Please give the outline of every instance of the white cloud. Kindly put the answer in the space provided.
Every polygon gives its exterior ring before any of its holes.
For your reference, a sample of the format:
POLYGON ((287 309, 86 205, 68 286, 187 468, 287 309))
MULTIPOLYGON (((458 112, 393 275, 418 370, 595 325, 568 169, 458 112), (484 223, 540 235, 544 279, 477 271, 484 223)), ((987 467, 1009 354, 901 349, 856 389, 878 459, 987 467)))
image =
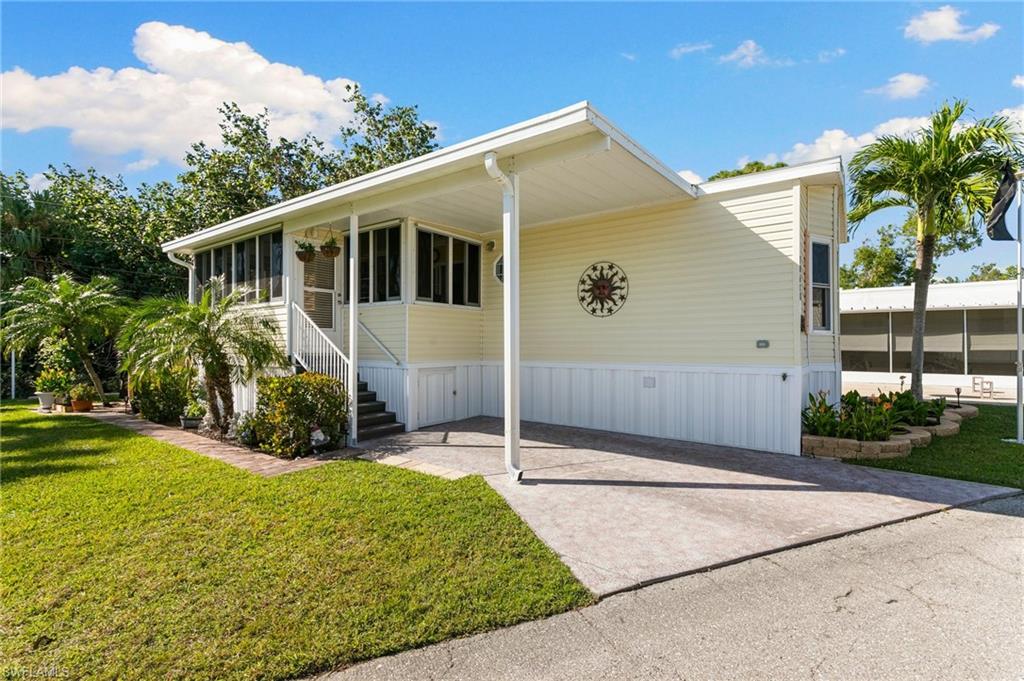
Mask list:
POLYGON ((687 54, 706 51, 712 48, 712 43, 705 41, 704 42, 694 43, 682 43, 678 44, 669 51, 669 56, 674 59, 678 59, 687 54))
POLYGON ((946 41, 975 42, 992 37, 1001 27, 997 24, 989 22, 972 29, 961 23, 960 18, 965 12, 950 5, 946 5, 936 10, 925 11, 910 20, 904 28, 904 34, 906 38, 916 40, 925 44, 940 41, 946 41))
POLYGON ((134 172, 138 172, 150 169, 158 164, 160 160, 149 158, 145 158, 129 163, 125 166, 124 170, 129 173, 134 172))
POLYGON ((749 68, 757 66, 788 66, 794 63, 791 59, 779 59, 769 57, 762 47, 753 40, 745 40, 739 44, 735 50, 718 58, 720 63, 734 63, 741 68, 749 68))
POLYGON ((917 97, 932 84, 928 77, 923 75, 904 72, 891 77, 885 85, 865 91, 868 93, 884 95, 890 99, 907 99, 917 97))
POLYGON ((1018 132, 1024 135, 1024 104, 1014 107, 1002 109, 996 112, 997 115, 1004 116, 1010 120, 1011 124, 1015 125, 1018 132))
POLYGON ((846 53, 846 49, 841 47, 830 50, 824 50, 819 52, 817 58, 818 62, 823 63, 828 63, 837 59, 845 55, 846 53))
POLYGON ((620 56, 624 59, 630 62, 635 62, 637 59, 637 55, 633 53, 625 52, 619 52, 620 56))
POLYGON ((47 189, 52 183, 43 173, 35 173, 27 178, 28 187, 30 191, 37 192, 47 189))
POLYGON ((678 175, 688 182, 692 184, 700 184, 704 182, 704 179, 698 174, 693 171, 688 169, 683 169, 685 170, 678 171, 678 175))
POLYGON ((108 156, 138 154, 143 159, 129 165, 140 171, 164 159, 179 164, 190 143, 201 139, 213 144, 220 140, 217 107, 227 100, 237 102, 245 112, 254 113, 268 107, 272 117, 271 134, 295 137, 311 132, 325 139, 332 137, 340 124, 352 121, 352 106, 342 101, 352 80, 341 78, 324 80, 290 65, 269 61, 244 42, 229 43, 188 27, 148 21, 136 29, 133 44, 135 55, 147 68, 128 67, 116 70, 103 67, 90 70, 75 66, 57 75, 37 76, 16 67, 0 75, 3 92, 3 127, 25 132, 50 127, 68 128, 73 146, 94 154, 108 156))
POLYGON ((1012 79, 1011 84, 1013 87, 1024 88, 1024 75, 1017 75, 1012 79))
POLYGON ((825 130, 812 142, 794 144, 790 150, 781 154, 770 154, 761 160, 767 163, 773 163, 782 160, 789 164, 793 164, 839 156, 846 162, 861 148, 884 135, 908 136, 929 123, 929 117, 900 117, 887 120, 868 131, 853 135, 842 129, 833 129, 825 130))

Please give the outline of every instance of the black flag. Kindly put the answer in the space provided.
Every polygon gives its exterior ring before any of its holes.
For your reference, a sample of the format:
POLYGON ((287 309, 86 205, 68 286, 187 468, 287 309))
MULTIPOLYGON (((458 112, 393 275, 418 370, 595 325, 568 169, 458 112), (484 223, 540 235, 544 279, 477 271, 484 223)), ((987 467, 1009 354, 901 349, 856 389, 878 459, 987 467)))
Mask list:
POLYGON ((1003 176, 995 194, 991 210, 986 220, 986 227, 988 235, 992 240, 1009 241, 1015 240, 1008 229, 1006 223, 1006 215, 1012 203, 1017 191, 1017 181, 1011 164, 1007 161, 1002 168, 1003 176))

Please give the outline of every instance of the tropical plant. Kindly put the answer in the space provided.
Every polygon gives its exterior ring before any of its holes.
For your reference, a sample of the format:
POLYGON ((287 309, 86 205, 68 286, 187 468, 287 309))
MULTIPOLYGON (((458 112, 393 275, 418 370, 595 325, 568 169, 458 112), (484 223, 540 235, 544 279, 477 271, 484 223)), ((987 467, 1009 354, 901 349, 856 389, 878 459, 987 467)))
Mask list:
POLYGON ((37 392, 45 393, 49 392, 57 396, 63 397, 67 396, 71 388, 76 382, 76 377, 74 373, 70 371, 61 369, 44 369, 40 373, 35 382, 35 387, 37 392))
POLYGON ((68 392, 68 396, 74 401, 94 401, 100 399, 101 394, 92 386, 87 383, 79 383, 72 386, 68 392))
POLYGON ((894 421, 890 405, 874 402, 862 397, 857 391, 851 391, 841 396, 838 404, 834 405, 828 402, 828 392, 822 391, 815 395, 809 394, 809 405, 802 411, 801 418, 804 432, 813 435, 872 441, 888 440, 891 435, 894 421))
POLYGON ((201 373, 210 419, 225 433, 234 413, 232 383, 250 381, 262 370, 275 366, 286 366, 288 361, 279 346, 278 328, 273 320, 244 305, 250 290, 241 286, 225 294, 223 278, 214 277, 197 303, 190 303, 184 298, 149 298, 141 301, 126 323, 118 340, 118 346, 122 354, 122 367, 136 381, 148 377, 186 372, 192 374, 201 373))
POLYGON ((317 428, 322 432, 328 445, 341 443, 347 430, 348 405, 346 391, 339 380, 314 372, 282 377, 262 377, 257 380, 257 407, 254 419, 246 424, 255 428, 253 435, 257 444, 271 454, 283 458, 293 458, 308 454, 313 450, 312 433, 317 428))
POLYGON ((965 102, 957 101, 943 106, 932 114, 929 125, 908 137, 884 135, 855 154, 850 164, 850 175, 852 183, 850 221, 856 226, 872 213, 885 208, 900 207, 911 209, 917 221, 914 272, 914 310, 911 361, 911 389, 917 398, 921 399, 924 352, 924 336, 928 286, 931 279, 937 239, 941 233, 968 227, 976 229, 981 214, 989 207, 1004 163, 1010 158, 1019 166, 1021 161, 1020 136, 1005 116, 988 117, 967 125, 961 121, 967 107, 965 102))
MULTIPOLYGON (((190 400, 189 391, 192 377, 185 371, 165 374, 152 372, 134 381, 131 402, 133 408, 144 418, 157 423, 172 423, 186 410, 190 400)), ((205 413, 204 409, 197 417, 201 418, 205 413)))
POLYGON ((20 353, 38 346, 48 338, 63 338, 78 358, 97 392, 103 395, 103 385, 94 365, 90 346, 105 340, 118 326, 124 315, 125 301, 118 294, 115 282, 108 277, 98 276, 83 285, 66 274, 60 274, 47 281, 30 276, 3 297, 3 306, 6 310, 2 318, 3 343, 5 350, 20 353))

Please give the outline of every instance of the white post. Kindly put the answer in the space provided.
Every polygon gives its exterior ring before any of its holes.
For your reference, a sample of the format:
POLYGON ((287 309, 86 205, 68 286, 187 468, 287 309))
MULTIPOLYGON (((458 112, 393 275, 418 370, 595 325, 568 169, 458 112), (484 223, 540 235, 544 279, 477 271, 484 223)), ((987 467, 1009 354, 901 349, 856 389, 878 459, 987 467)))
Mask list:
POLYGON ((358 423, 358 321, 359 285, 359 219, 357 215, 353 214, 350 218, 348 277, 349 281, 349 353, 348 386, 350 402, 349 427, 349 441, 352 446, 358 443, 357 427, 358 423))
POLYGON ((506 468, 512 481, 521 481, 522 473, 520 465, 520 310, 519 302, 520 292, 519 234, 520 230, 519 211, 519 178, 515 172, 509 176, 512 191, 503 191, 504 286, 503 291, 504 333, 504 409, 505 455, 506 468))
POLYGON ((10 358, 10 396, 12 400, 16 398, 16 379, 15 375, 16 369, 16 358, 15 351, 11 349, 10 358))
POLYGON ((1024 352, 1022 348, 1022 333, 1024 333, 1024 310, 1022 306, 1022 204, 1024 204, 1024 181, 1018 181, 1018 203, 1017 216, 1018 220, 1017 231, 1017 340, 1016 369, 1017 373, 1016 390, 1017 416, 1017 444, 1024 444, 1024 393, 1024 352))

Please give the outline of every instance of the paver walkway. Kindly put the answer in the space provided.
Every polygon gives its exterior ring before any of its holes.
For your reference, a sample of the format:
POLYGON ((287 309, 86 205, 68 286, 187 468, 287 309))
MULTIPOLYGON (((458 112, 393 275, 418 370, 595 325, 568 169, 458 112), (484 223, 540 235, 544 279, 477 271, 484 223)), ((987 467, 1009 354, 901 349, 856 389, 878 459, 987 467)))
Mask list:
POLYGON ((75 413, 118 426, 223 462, 263 477, 270 477, 317 467, 335 460, 349 457, 352 453, 330 452, 316 456, 287 460, 218 441, 178 428, 159 425, 133 415, 126 414, 119 408, 96 407, 92 412, 75 413))

